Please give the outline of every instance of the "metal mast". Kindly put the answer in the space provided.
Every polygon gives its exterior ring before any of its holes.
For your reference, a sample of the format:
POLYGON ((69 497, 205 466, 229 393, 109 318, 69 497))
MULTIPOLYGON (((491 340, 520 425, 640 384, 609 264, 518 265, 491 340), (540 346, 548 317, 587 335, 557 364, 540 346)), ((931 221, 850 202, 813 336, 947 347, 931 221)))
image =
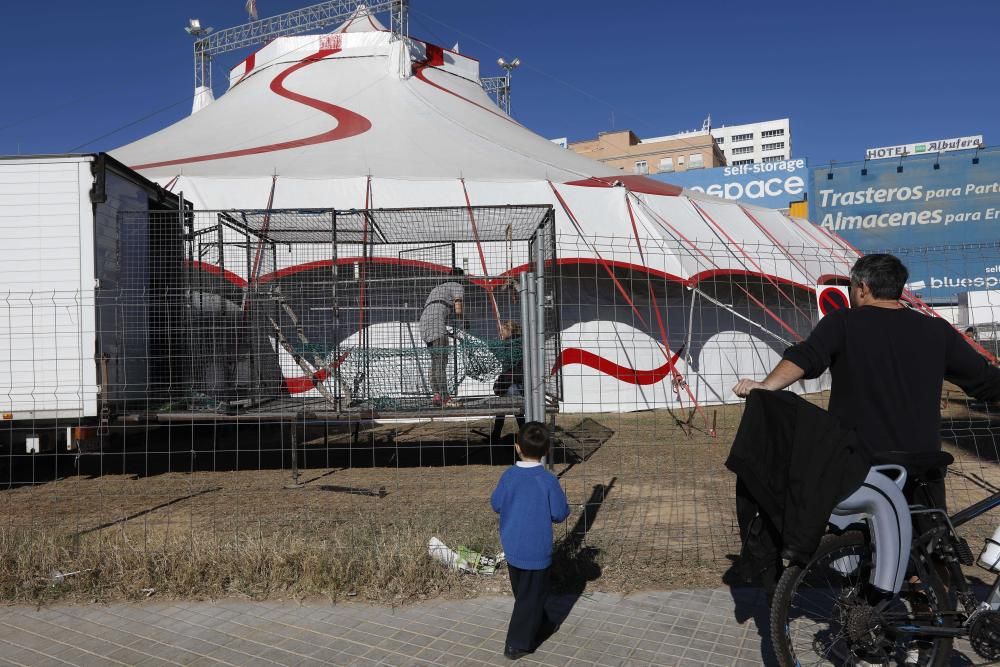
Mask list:
POLYGON ((497 64, 507 73, 503 76, 497 77, 486 77, 480 79, 481 86, 487 94, 494 96, 498 106, 509 116, 511 111, 511 77, 513 70, 520 66, 521 62, 519 58, 514 58, 511 62, 507 62, 502 57, 497 60, 497 64))
POLYGON ((360 10, 373 15, 387 10, 390 14, 390 29, 395 39, 406 38, 408 34, 408 0, 330 0, 315 5, 218 31, 196 40, 194 44, 194 67, 196 92, 203 87, 212 88, 211 60, 214 56, 259 44, 280 37, 305 33, 341 22, 360 10))
POLYGON ((492 97, 496 102, 498 107, 510 116, 510 81, 508 76, 498 76, 496 77, 484 77, 480 79, 481 85, 485 92, 492 97))

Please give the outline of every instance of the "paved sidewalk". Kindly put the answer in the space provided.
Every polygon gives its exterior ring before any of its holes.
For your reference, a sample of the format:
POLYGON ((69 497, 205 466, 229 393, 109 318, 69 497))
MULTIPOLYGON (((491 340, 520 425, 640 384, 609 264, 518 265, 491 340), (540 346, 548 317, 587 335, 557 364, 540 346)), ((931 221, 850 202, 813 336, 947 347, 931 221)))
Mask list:
MULTIPOLYGON (((394 609, 356 604, 227 601, 0 608, 0 665, 262 665, 511 665, 501 654, 512 597, 497 597, 463 601, 431 602, 394 609)), ((625 597, 598 593, 554 598, 552 612, 567 616, 560 630, 535 653, 520 660, 517 665, 677 665, 756 666, 766 662, 754 617, 763 622, 766 612, 762 596, 754 591, 739 591, 736 600, 728 589, 639 593, 625 597)), ((976 662, 966 643, 966 652, 957 651, 953 665, 968 665, 976 662)))

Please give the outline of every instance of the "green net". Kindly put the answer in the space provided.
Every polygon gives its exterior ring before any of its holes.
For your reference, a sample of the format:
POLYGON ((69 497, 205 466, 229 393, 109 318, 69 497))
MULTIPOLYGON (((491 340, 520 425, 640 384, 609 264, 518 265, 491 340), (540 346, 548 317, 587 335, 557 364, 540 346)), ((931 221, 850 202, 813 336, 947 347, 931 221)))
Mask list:
MULTIPOLYGON (((398 408, 404 403, 427 403, 432 393, 430 387, 431 352, 427 346, 369 347, 355 345, 341 347, 339 354, 345 356, 338 370, 339 378, 351 395, 353 403, 366 403, 381 409, 398 408)), ((481 393, 487 394, 492 391, 492 383, 505 368, 512 368, 522 359, 521 341, 487 340, 463 331, 453 333, 448 359, 447 374, 450 394, 456 395, 459 387, 467 378, 483 384, 481 393)), ((331 352, 326 355, 327 362, 333 365, 338 355, 331 352)))

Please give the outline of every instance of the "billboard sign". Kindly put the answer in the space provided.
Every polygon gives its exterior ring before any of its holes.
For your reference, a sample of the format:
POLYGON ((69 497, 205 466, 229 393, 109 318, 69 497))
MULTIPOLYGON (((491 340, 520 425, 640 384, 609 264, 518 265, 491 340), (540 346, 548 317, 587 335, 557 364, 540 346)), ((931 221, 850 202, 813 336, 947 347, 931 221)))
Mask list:
POLYGON ((904 158, 900 161, 836 164, 814 169, 810 200, 810 220, 828 231, 837 234, 862 251, 885 250, 902 254, 909 250, 915 250, 909 263, 911 287, 926 299, 951 299, 959 292, 1000 288, 1000 276, 996 254, 957 246, 976 244, 994 244, 1000 237, 1000 147, 980 150, 904 158))
POLYGON ((910 144, 866 149, 865 160, 872 160, 903 157, 904 156, 979 148, 983 145, 983 135, 978 135, 963 137, 937 140, 910 144))
POLYGON ((742 203, 780 209, 788 209, 790 202, 803 199, 808 187, 808 165, 805 159, 788 160, 760 163, 654 174, 648 177, 696 191, 742 203))

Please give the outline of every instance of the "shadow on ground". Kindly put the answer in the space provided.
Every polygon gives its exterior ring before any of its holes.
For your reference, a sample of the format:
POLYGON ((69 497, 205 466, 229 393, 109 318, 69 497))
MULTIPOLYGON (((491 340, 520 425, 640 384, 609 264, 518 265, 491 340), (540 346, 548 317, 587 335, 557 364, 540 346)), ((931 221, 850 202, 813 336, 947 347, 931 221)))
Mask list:
MULTIPOLYGON (((94 478, 107 475, 133 475, 145 477, 169 473, 211 472, 250 470, 289 470, 298 469, 302 476, 315 469, 388 467, 408 468, 474 465, 509 466, 515 462, 513 431, 496 440, 490 438, 491 420, 468 423, 414 424, 381 425, 355 431, 355 424, 343 423, 298 428, 293 439, 292 428, 278 424, 246 425, 164 425, 150 429, 135 426, 118 428, 79 452, 32 454, 7 454, 0 457, 0 489, 43 483, 71 476, 94 478)), ((587 418, 567 429, 557 428, 552 457, 554 463, 573 465, 588 460, 615 432, 587 418)))
MULTIPOLYGON (((562 624, 569 615, 576 603, 586 590, 587 584, 600 578, 602 571, 598 558, 600 553, 598 549, 586 544, 586 538, 604 502, 616 483, 614 476, 607 484, 595 484, 591 494, 584 504, 581 514, 568 534, 556 546, 553 553, 552 576, 554 594, 550 596, 547 608, 548 616, 556 626, 562 624)), ((548 637, 540 637, 541 644, 548 637)))

